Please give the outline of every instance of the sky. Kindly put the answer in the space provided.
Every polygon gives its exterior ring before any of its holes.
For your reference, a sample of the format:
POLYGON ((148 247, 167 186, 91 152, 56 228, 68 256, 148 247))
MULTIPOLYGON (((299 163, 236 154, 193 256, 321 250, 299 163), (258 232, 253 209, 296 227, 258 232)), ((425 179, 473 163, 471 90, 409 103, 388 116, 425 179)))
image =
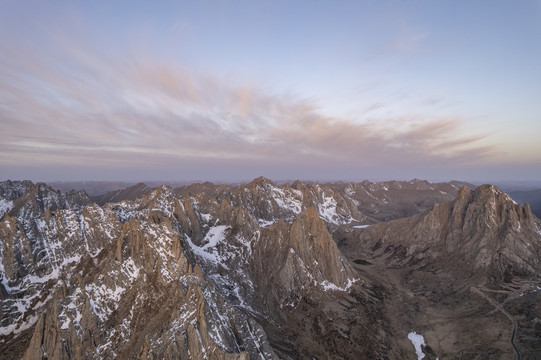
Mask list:
POLYGON ((29 179, 35 181, 76 180, 151 181, 241 181, 263 176, 276 180, 354 181, 427 179, 432 181, 461 180, 472 181, 541 180, 541 1, 317 1, 0 1, 0 180, 29 179))

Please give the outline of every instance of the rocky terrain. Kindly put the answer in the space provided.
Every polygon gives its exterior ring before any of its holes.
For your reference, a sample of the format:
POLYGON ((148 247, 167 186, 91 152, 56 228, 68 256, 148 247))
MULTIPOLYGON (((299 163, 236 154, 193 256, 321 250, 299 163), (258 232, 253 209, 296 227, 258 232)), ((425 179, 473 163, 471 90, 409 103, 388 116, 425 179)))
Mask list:
POLYGON ((513 190, 508 192, 512 197, 516 201, 522 204, 527 203, 530 205, 532 213, 534 214, 539 218, 541 218, 541 189, 533 189, 531 190, 513 190))
POLYGON ((405 326, 404 332, 412 328, 423 334, 430 348, 439 358, 468 359, 509 359, 515 358, 535 359, 541 351, 541 310, 539 306, 541 302, 541 222, 532 214, 528 205, 522 207, 493 185, 483 185, 473 190, 466 187, 460 189, 454 201, 435 205, 430 210, 411 217, 378 224, 359 230, 342 229, 340 236, 344 238, 342 250, 370 282, 386 284, 388 308, 396 314, 397 326, 405 326), (512 338, 518 350, 511 343, 512 338))
POLYGON ((83 191, 63 193, 41 183, 8 181, 0 183, 0 312, 0 353, 4 359, 170 359, 417 359, 411 333, 424 335, 424 358, 507 359, 515 355, 514 345, 523 359, 538 353, 541 331, 540 284, 541 224, 528 207, 517 204, 507 195, 489 184, 471 190, 458 182, 435 184, 424 181, 370 183, 306 184, 299 181, 279 186, 262 177, 242 185, 191 184, 174 189, 164 185, 153 189, 143 184, 91 197, 83 191))

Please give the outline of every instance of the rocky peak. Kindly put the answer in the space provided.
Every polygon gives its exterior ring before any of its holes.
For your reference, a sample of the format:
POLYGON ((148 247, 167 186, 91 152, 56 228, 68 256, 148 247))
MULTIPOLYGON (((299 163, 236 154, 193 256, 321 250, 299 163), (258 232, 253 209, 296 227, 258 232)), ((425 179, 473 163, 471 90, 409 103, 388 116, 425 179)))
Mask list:
POLYGON ((460 188, 455 199, 451 202, 438 204, 426 212, 412 217, 374 225, 361 232, 360 239, 363 246, 371 246, 374 251, 392 253, 395 260, 404 263, 426 259, 457 257, 466 261, 472 268, 483 269, 490 276, 495 276, 501 279, 511 274, 534 274, 541 270, 538 260, 541 255, 541 222, 530 213, 527 208, 516 203, 506 194, 493 185, 483 185, 473 190, 467 187, 460 188))
POLYGON ((409 184, 412 184, 415 188, 417 190, 429 189, 431 188, 431 184, 430 182, 426 180, 422 180, 415 178, 411 180, 410 179, 409 184))
POLYGON ((32 187, 35 185, 31 181, 27 180, 21 181, 14 181, 9 180, 0 182, 0 199, 10 200, 12 201, 23 195, 27 189, 32 187))
POLYGON ((293 189, 300 190, 304 189, 306 186, 307 185, 300 180, 295 180, 292 184, 291 186, 293 189))
POLYGON ((254 187, 258 185, 265 187, 269 185, 274 185, 272 181, 269 179, 262 176, 261 176, 254 179, 249 183, 245 186, 250 187, 254 187))
POLYGON ((304 295, 314 292, 323 291, 347 291, 352 284, 358 280, 354 275, 354 271, 340 253, 324 222, 319 216, 316 208, 310 207, 295 218, 291 224, 283 221, 262 229, 260 237, 254 247, 250 260, 248 272, 254 276, 254 283, 262 287, 255 291, 257 297, 265 293, 264 288, 273 289, 270 295, 265 295, 263 301, 267 302, 271 297, 279 308, 295 308, 304 295))
POLYGON ((44 183, 37 183, 34 185, 27 188, 24 194, 14 201, 13 209, 11 210, 12 214, 22 214, 22 212, 29 212, 35 214, 36 216, 43 213, 48 209, 52 211, 59 209, 64 209, 69 208, 75 210, 80 210, 85 205, 89 204, 90 200, 84 191, 72 191, 66 194, 56 190, 44 183))
POLYGON ((522 207, 518 204, 508 195, 495 186, 486 184, 478 187, 474 190, 471 190, 467 187, 462 187, 459 191, 456 198, 453 203, 453 208, 455 216, 462 215, 466 221, 471 221, 475 219, 479 221, 484 221, 484 225, 490 228, 494 227, 498 228, 503 227, 502 231, 522 228, 522 225, 535 226, 534 217, 529 210, 529 206, 522 207))
POLYGON ((327 280, 335 284, 339 284, 339 287, 347 283, 348 277, 352 277, 352 270, 340 253, 331 235, 328 231, 325 222, 320 218, 319 214, 315 208, 311 206, 301 213, 291 225, 289 232, 288 246, 296 252, 301 260, 306 264, 315 264, 319 265, 317 270, 321 273, 322 281, 327 280))

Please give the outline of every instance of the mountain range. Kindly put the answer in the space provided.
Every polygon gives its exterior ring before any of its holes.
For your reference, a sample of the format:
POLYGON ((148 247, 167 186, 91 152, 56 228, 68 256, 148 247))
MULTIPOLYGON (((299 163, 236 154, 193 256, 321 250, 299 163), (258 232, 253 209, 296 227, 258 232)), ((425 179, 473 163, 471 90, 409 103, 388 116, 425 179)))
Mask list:
POLYGON ((84 191, 61 192, 43 183, 10 181, 0 182, 0 310, 0 352, 5 359, 404 359, 473 359, 534 359, 541 351, 541 223, 527 204, 522 206, 495 186, 454 182, 434 184, 423 180, 324 184, 296 182, 280 185, 262 177, 241 185, 197 183, 177 187, 137 185, 90 196, 84 191))

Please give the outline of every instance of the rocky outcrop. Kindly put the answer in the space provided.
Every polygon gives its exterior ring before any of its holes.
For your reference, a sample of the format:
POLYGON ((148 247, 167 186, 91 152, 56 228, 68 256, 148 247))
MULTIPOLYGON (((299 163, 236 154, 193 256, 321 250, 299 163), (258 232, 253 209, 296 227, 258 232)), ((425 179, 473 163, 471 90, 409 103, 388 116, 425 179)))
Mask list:
POLYGON ((80 209, 85 205, 89 204, 90 200, 84 191, 64 193, 55 190, 49 186, 43 183, 38 183, 33 186, 27 187, 24 193, 14 201, 14 208, 10 210, 10 214, 28 218, 31 216, 37 217, 48 209, 52 211, 59 209, 71 209, 73 210, 80 209))
POLYGON ((34 187, 34 185, 31 181, 27 180, 21 181, 12 181, 9 180, 0 182, 0 199, 11 201, 15 200, 24 194, 28 188, 34 187))
POLYGON ((390 255, 397 263, 405 264, 412 261, 450 257, 456 257, 466 261, 472 269, 481 269, 499 278, 509 277, 513 274, 539 274, 541 267, 539 260, 541 253, 541 223, 531 212, 528 206, 522 207, 495 186, 484 185, 472 190, 466 187, 461 188, 454 201, 435 205, 431 210, 412 217, 374 225, 360 231, 359 246, 369 253, 390 255))
POLYGON ((534 190, 516 190, 508 192, 511 197, 519 203, 524 204, 524 206, 528 205, 531 209, 532 213, 541 219, 541 189, 536 189, 534 190))
MULTIPOLYGON (((262 287, 255 292, 263 293, 263 289, 268 288, 273 290, 280 307, 286 306, 295 307, 297 301, 307 292, 317 288, 328 290, 348 289, 354 282, 358 281, 351 267, 338 250, 332 237, 327 230, 325 222, 320 218, 314 208, 310 207, 302 213, 290 224, 282 221, 272 226, 262 229, 260 237, 254 249, 249 266, 251 274, 255 275, 256 279, 255 283, 262 287)), ((265 295, 268 301, 268 292, 265 295)))

